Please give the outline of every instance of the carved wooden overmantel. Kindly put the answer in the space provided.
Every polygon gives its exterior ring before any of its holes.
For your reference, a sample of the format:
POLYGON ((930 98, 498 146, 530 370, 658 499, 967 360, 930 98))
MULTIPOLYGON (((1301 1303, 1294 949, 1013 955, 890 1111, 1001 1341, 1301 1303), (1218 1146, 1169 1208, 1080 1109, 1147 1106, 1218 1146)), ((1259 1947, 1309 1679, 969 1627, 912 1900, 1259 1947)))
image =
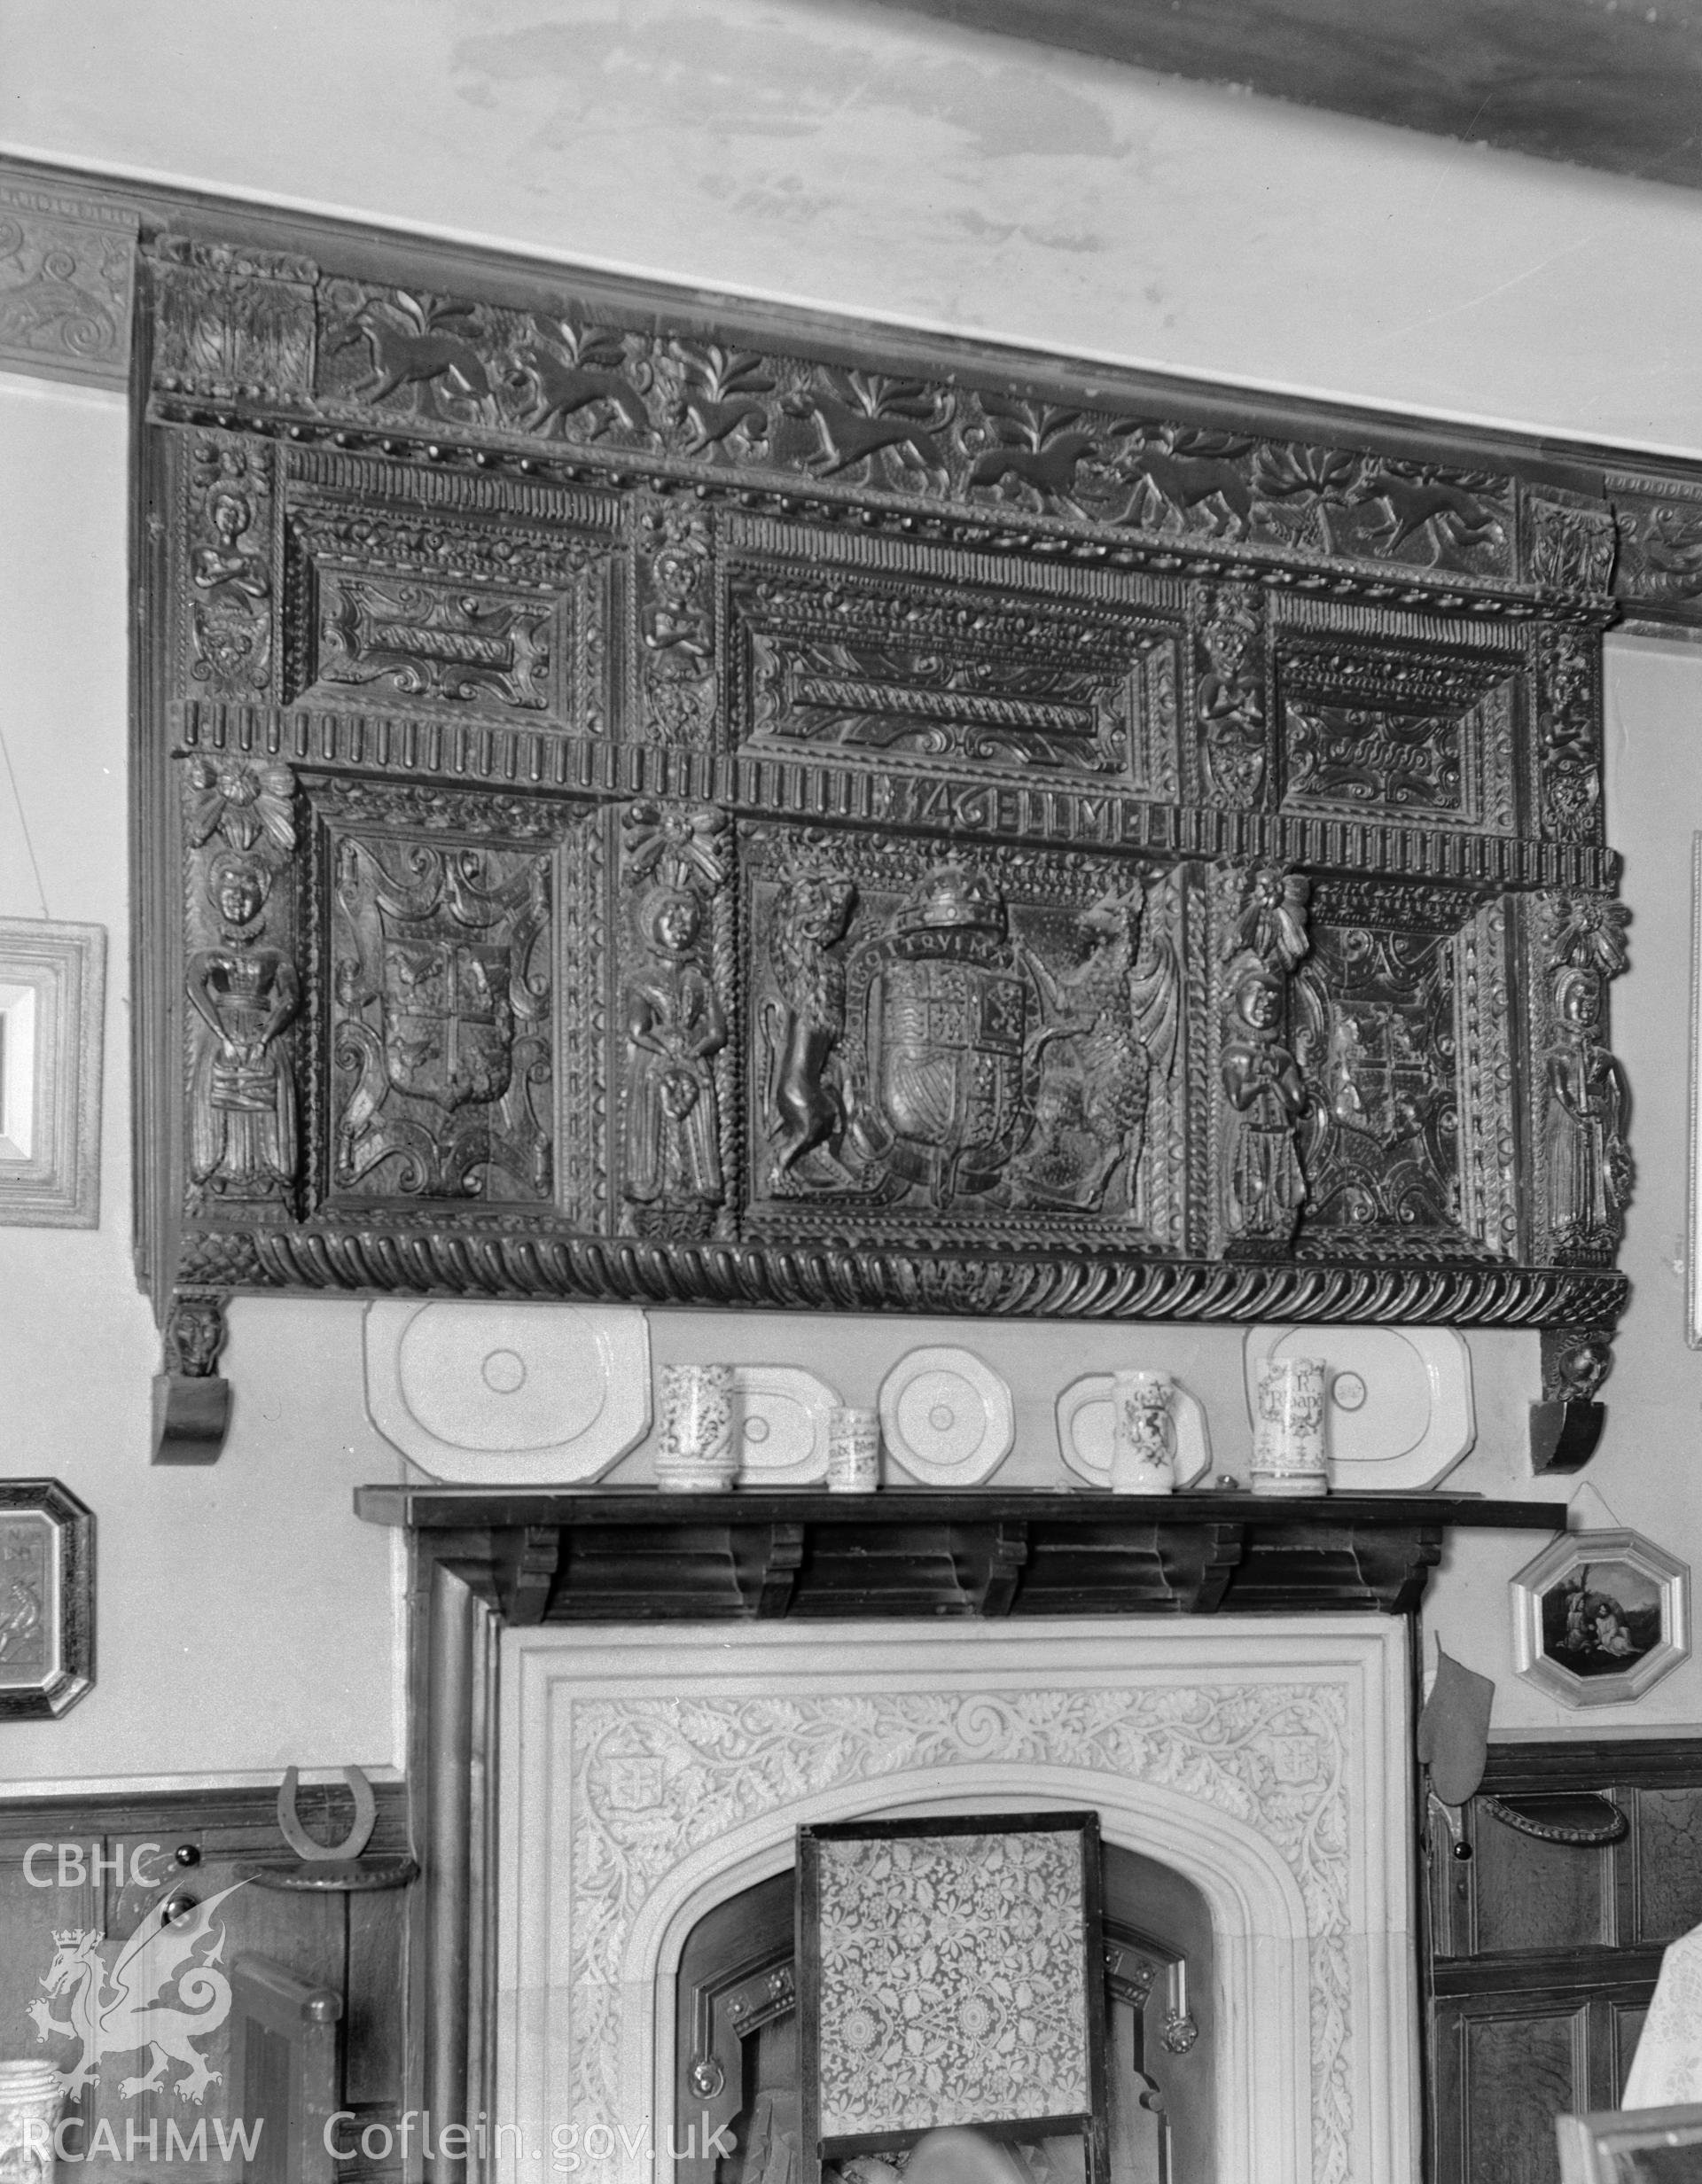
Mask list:
POLYGON ((279 251, 160 234, 145 245, 139 295, 138 791, 141 1263, 167 1330, 161 1439, 178 1459, 217 1453, 222 1306, 234 1291, 433 1292, 950 1313, 1475 1323, 1542 1331, 1538 1468, 1586 1461, 1625 1282, 1613 1267, 1629 1182, 1624 1078, 1607 1045, 1607 984, 1625 962, 1625 919, 1602 826, 1600 659, 1619 537, 1599 475, 1523 452, 1450 464, 1377 433, 1332 442, 1277 436, 1227 402, 1161 417, 1081 370, 841 325, 801 347, 683 300, 524 275, 457 296, 279 251))

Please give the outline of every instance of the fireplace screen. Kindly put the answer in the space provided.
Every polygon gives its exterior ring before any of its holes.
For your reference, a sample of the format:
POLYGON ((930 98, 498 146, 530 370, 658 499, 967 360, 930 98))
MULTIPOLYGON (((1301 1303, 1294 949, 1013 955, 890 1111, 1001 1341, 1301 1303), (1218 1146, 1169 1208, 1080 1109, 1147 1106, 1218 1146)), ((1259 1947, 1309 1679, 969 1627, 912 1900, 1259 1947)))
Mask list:
POLYGON ((980 2166, 972 2146, 929 2134, 967 2128, 988 2135, 988 2160, 998 2167, 991 2141, 1078 2135, 1087 2184, 1106 2178, 1104 2078, 1104 1957, 1097 1814, 1060 1814, 825 1826, 800 1830, 798 1922, 805 2176, 855 2156, 930 2146, 950 2172, 980 2166))

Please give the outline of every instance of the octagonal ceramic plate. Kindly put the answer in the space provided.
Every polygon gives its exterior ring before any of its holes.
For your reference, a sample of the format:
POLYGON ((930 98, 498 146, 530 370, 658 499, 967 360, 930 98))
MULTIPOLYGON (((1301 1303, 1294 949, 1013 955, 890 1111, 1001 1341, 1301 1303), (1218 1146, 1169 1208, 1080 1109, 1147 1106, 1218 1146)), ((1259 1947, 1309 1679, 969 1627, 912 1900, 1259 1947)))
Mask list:
POLYGON ((884 1444, 890 1458, 919 1483, 939 1486, 971 1486, 984 1481, 1004 1460, 1014 1442, 1014 1407, 1009 1385, 971 1351, 954 1346, 913 1351, 893 1368, 880 1387, 878 1403, 884 1444))
POLYGON ((376 1429, 421 1468, 446 1484, 566 1486, 598 1478, 645 1436, 652 1418, 649 1328, 642 1310, 577 1305, 382 1300, 368 1306, 364 1331, 367 1406, 376 1429))
POLYGON ((841 1399, 830 1384, 807 1371, 780 1365, 736 1365, 733 1369, 734 1440, 740 1457, 740 1482, 754 1487, 808 1485, 824 1478, 828 1466, 827 1413, 841 1399))
POLYGON ((1316 1355, 1326 1362, 1326 1447, 1333 1486, 1342 1490, 1418 1491, 1436 1484, 1470 1452, 1476 1437, 1470 1353, 1463 1338, 1450 1328, 1262 1325, 1249 1330, 1244 1353, 1249 1416, 1253 1415, 1260 1367, 1272 1359, 1316 1355))

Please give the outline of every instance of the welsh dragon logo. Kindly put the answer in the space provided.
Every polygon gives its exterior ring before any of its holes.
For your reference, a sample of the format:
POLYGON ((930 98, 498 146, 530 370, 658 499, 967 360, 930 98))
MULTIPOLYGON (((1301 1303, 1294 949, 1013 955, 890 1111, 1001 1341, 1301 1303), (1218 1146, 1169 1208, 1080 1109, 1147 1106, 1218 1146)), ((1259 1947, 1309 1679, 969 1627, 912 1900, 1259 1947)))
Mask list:
POLYGON ((181 1918, 168 1924, 162 1905, 150 1911, 108 1968, 99 1953, 102 1936, 96 1930, 70 1930, 54 1932, 56 1954, 42 1984, 45 1994, 28 2006, 40 2040, 67 2033, 81 2041, 81 2055, 61 2074, 68 2097, 98 2078, 102 2060, 151 2048, 152 2068, 121 2082, 121 2097, 127 2099, 160 2088, 172 2063, 187 2065, 188 2075, 172 2080, 178 2096, 200 2104, 209 2086, 221 2081, 194 2045, 224 2022, 231 2008, 231 1985, 220 1965, 224 1944, 223 1927, 214 1921, 216 1910, 244 1882, 210 1896, 181 1918), (66 1996, 69 2016, 53 2016, 51 2000, 66 1996))

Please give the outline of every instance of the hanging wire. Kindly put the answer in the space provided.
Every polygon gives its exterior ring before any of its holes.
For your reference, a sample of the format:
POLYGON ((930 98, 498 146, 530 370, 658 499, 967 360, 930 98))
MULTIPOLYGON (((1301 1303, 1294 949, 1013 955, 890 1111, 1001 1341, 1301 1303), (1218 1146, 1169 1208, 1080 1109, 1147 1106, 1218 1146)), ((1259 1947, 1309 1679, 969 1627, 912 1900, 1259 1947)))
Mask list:
POLYGON ((4 728, 0 725, 0 756, 4 757, 5 769, 33 875, 43 919, 51 918, 44 886, 4 728))

